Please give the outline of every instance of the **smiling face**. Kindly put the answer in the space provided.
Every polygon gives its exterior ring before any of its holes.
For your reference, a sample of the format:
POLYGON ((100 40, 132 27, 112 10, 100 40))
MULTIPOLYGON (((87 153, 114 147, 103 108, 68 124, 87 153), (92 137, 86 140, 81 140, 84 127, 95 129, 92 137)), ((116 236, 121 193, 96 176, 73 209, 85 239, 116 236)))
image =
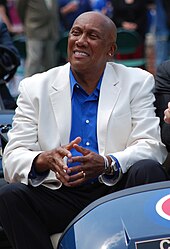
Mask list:
POLYGON ((102 73, 105 67, 106 63, 114 53, 116 46, 115 42, 116 40, 116 28, 113 22, 107 17, 97 12, 85 12, 76 19, 73 25, 69 34, 68 45, 68 58, 71 64, 71 67, 74 73, 102 73))

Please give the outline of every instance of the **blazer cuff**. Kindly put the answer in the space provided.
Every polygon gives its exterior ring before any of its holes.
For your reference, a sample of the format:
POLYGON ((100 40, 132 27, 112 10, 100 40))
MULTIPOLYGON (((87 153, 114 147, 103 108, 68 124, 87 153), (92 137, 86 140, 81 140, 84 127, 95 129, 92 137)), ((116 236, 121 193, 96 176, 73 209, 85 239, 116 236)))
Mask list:
POLYGON ((28 179, 29 183, 33 186, 35 187, 40 185, 49 174, 50 171, 48 170, 44 172, 40 173, 36 172, 35 169, 34 165, 33 163, 30 173, 29 171, 28 179))

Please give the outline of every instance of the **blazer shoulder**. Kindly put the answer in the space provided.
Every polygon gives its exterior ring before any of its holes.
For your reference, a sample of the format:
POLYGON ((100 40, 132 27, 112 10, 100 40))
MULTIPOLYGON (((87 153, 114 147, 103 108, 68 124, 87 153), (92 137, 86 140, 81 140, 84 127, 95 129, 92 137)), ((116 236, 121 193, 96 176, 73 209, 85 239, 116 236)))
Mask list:
POLYGON ((19 90, 24 89, 31 94, 40 93, 43 91, 48 91, 50 87, 51 88, 54 88, 59 89, 57 88, 62 88, 68 83, 69 77, 69 63, 66 64, 66 65, 53 68, 45 72, 41 73, 34 74, 33 76, 29 77, 26 78, 21 81, 19 86, 19 90))
POLYGON ((140 68, 134 67, 128 67, 122 64, 115 63, 113 62, 109 62, 108 64, 107 62, 107 67, 112 67, 112 70, 114 70, 118 77, 133 77, 134 75, 135 79, 137 75, 140 80, 140 77, 148 78, 146 77, 151 76, 153 77, 153 75, 149 72, 140 68))

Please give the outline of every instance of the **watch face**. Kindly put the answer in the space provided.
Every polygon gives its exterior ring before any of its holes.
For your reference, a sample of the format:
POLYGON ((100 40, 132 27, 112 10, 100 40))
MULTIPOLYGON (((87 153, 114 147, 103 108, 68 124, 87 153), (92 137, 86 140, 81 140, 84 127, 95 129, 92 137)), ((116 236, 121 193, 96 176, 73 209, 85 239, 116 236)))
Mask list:
POLYGON ((109 165, 105 170, 105 174, 110 174, 112 169, 111 165, 109 165))

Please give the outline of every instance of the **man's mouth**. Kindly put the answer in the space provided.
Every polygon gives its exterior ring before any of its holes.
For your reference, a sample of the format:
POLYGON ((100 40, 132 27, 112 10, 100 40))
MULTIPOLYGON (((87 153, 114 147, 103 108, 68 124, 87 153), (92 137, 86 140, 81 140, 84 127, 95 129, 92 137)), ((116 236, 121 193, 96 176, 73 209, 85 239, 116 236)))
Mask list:
POLYGON ((85 52, 81 51, 74 51, 74 53, 76 56, 87 57, 89 56, 89 54, 85 52))

